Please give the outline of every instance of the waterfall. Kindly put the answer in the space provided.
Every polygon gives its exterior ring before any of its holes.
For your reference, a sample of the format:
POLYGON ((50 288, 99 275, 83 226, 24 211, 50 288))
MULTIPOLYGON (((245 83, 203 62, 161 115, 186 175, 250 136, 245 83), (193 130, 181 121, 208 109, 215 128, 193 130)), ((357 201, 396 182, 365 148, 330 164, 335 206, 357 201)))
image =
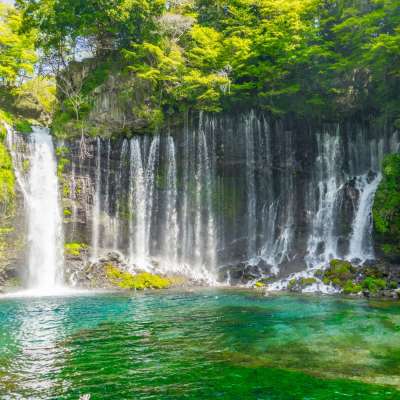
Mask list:
POLYGON ((255 112, 237 116, 218 116, 204 114, 192 119, 187 116, 183 129, 156 135, 139 135, 120 141, 93 141, 96 151, 95 160, 74 161, 72 176, 79 175, 79 186, 83 170, 89 186, 95 189, 87 214, 92 217, 92 254, 100 256, 110 249, 118 250, 132 269, 186 275, 194 279, 210 282, 226 278, 230 271, 244 268, 252 276, 286 275, 292 271, 324 266, 333 258, 343 258, 365 260, 373 257, 371 209, 375 192, 379 183, 378 175, 384 155, 399 148, 399 135, 347 126, 328 124, 319 129, 278 121, 268 121, 266 117, 255 112))
POLYGON ((369 179, 368 175, 363 175, 357 179, 356 186, 360 194, 359 202, 352 226, 352 233, 350 239, 348 259, 357 259, 363 262, 368 259, 373 259, 374 255, 372 239, 372 231, 373 227, 372 216, 372 211, 374 196, 382 177, 379 172, 373 179, 369 179))
POLYGON ((313 195, 317 192, 317 207, 310 211, 312 216, 311 228, 311 232, 308 240, 306 261, 309 266, 319 265, 327 262, 333 258, 338 257, 337 238, 335 234, 336 220, 337 217, 336 212, 338 204, 338 197, 343 184, 341 173, 342 167, 340 163, 340 156, 341 146, 339 133, 337 129, 334 133, 327 132, 317 135, 317 157, 314 170, 314 174, 310 184, 310 195, 309 200, 312 205, 315 201, 313 195))
POLYGON ((176 265, 178 256, 178 244, 179 230, 177 218, 177 174, 176 157, 174 139, 170 136, 167 139, 167 189, 166 210, 164 234, 164 241, 163 248, 164 256, 169 264, 176 265))
POLYGON ((111 164, 111 142, 109 138, 107 141, 106 166, 105 170, 106 174, 105 185, 104 212, 104 216, 106 220, 105 235, 103 247, 110 248, 112 247, 113 236, 115 233, 113 230, 113 223, 111 215, 110 192, 110 186, 111 164))
POLYGON ((57 166, 52 138, 46 128, 33 127, 33 132, 26 141, 27 150, 23 151, 21 147, 25 140, 9 131, 8 136, 8 143, 12 152, 14 168, 26 202, 28 233, 28 287, 42 294, 53 292, 57 286, 62 286, 63 280, 63 237, 62 220, 59 201, 59 194, 57 174, 57 166))
POLYGON ((124 173, 128 165, 128 161, 129 143, 125 138, 122 143, 120 154, 120 159, 117 173, 115 175, 116 178, 114 182, 115 196, 115 214, 112 220, 112 224, 113 238, 112 248, 117 251, 122 247, 120 237, 122 237, 123 233, 121 230, 120 217, 121 219, 122 205, 123 197, 124 193, 122 184, 124 173))
POLYGON ((150 253, 150 239, 152 219, 153 199, 154 182, 155 168, 159 143, 159 137, 155 136, 152 140, 147 155, 146 152, 146 146, 143 146, 143 153, 139 137, 133 138, 130 143, 130 175, 129 198, 129 258, 132 263, 146 264, 150 253))
POLYGON ((130 176, 129 199, 129 258, 131 262, 138 260, 143 261, 145 257, 145 252, 146 246, 145 242, 146 230, 145 224, 146 220, 146 194, 144 170, 140 145, 139 138, 133 138, 130 143, 130 176))
POLYGON ((72 161, 71 172, 70 190, 72 203, 71 217, 72 221, 72 237, 73 237, 76 231, 76 222, 78 217, 77 202, 77 189, 76 170, 76 166, 74 161, 72 161))
POLYGON ((93 202, 92 225, 92 259, 95 260, 99 255, 100 235, 99 231, 100 227, 101 198, 101 142, 100 138, 96 138, 96 154, 95 177, 94 197, 93 202))
POLYGON ((257 237, 256 224, 256 193, 255 170, 255 160, 254 137, 254 130, 253 126, 254 116, 252 112, 245 120, 246 155, 246 180, 247 190, 246 188, 247 196, 247 217, 248 221, 247 226, 247 238, 248 236, 247 255, 249 259, 250 259, 256 255, 256 241, 257 237))

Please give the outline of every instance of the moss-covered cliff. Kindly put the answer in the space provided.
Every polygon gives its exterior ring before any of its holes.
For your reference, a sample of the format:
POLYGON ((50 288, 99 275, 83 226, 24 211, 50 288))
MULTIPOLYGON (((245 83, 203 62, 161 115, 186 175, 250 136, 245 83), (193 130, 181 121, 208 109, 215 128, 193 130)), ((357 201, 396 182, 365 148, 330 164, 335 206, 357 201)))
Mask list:
POLYGON ((17 264, 16 260, 21 258, 22 255, 21 248, 23 240, 22 231, 18 229, 19 219, 22 209, 20 205, 16 186, 16 182, 13 170, 11 157, 5 143, 6 133, 5 122, 11 122, 3 113, 0 116, 0 287, 6 283, 13 284, 12 280, 17 277, 16 268, 17 264))
POLYGON ((392 154, 385 158, 383 166, 383 179, 376 194, 373 212, 376 241, 379 248, 383 255, 393 261, 400 262, 400 154, 392 154))

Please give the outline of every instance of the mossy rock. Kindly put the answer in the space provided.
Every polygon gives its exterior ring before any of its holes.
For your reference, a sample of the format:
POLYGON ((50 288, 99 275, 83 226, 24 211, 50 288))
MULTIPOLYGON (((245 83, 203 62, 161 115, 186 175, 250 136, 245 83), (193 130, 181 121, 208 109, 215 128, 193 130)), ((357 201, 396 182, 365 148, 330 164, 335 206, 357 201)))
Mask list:
POLYGON ((77 257, 81 256, 83 252, 84 252, 88 249, 88 245, 83 243, 66 243, 64 247, 65 251, 65 254, 70 256, 77 257))
POLYGON ((361 290, 363 289, 361 285, 350 280, 346 282, 343 288, 343 293, 348 294, 357 294, 363 291, 361 290))
POLYGON ((356 270, 350 262, 343 260, 335 259, 330 261, 330 265, 328 269, 324 272, 323 281, 326 285, 331 283, 336 286, 343 288, 346 283, 350 280, 352 280, 355 278, 356 270))
POLYGON ((314 284, 318 282, 317 278, 311 277, 304 277, 300 278, 294 278, 289 281, 287 288, 289 291, 296 292, 300 292, 305 288, 314 284))
POLYGON ((169 288, 172 284, 172 280, 157 275, 145 272, 133 275, 127 272, 123 272, 118 268, 111 264, 107 264, 105 268, 106 275, 108 279, 113 285, 117 286, 122 289, 134 290, 157 289, 164 289, 169 288))
POLYGON ((387 287, 387 281, 384 279, 368 277, 366 278, 365 278, 361 284, 362 288, 373 294, 375 294, 384 289, 387 287))
POLYGON ((309 278, 301 278, 300 281, 300 285, 304 287, 310 286, 316 283, 317 283, 317 279, 312 277, 307 277, 309 278))

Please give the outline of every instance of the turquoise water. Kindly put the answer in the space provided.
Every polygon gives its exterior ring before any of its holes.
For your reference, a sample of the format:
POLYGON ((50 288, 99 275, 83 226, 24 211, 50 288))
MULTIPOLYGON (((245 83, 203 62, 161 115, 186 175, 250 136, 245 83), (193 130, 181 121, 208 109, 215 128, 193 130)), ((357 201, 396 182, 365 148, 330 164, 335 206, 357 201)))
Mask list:
POLYGON ((204 290, 181 292, 151 292, 135 294, 115 294, 58 298, 0 299, 0 399, 77 399, 84 394, 91 394, 91 399, 303 399, 400 399, 400 303, 322 297, 264 296, 251 292, 204 290))

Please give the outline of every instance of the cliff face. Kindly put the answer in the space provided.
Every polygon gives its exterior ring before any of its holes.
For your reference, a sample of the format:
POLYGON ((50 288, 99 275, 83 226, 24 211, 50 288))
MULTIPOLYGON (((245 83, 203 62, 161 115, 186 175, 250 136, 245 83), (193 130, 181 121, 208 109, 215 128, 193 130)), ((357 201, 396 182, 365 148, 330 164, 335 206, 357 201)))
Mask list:
POLYGON ((139 78, 132 72, 121 72, 118 63, 112 64, 107 63, 103 64, 95 59, 88 59, 81 63, 72 63, 64 74, 58 77, 58 91, 59 107, 53 122, 53 131, 57 137, 72 137, 81 135, 82 129, 86 135, 106 137, 117 136, 128 136, 136 133, 153 132, 164 124, 164 116, 157 101, 153 96, 152 88, 148 81, 139 78), (76 110, 71 104, 77 106, 76 110))
POLYGON ((63 175, 66 239, 68 243, 81 243, 92 257, 100 257, 111 250, 120 252, 129 263, 162 271, 185 273, 195 278, 239 282, 273 274, 286 275, 291 272, 326 263, 333 258, 348 258, 357 262, 374 258, 371 211, 374 194, 380 180, 380 167, 384 154, 397 151, 399 140, 397 132, 358 126, 353 124, 313 126, 287 121, 269 121, 262 115, 250 112, 241 115, 201 116, 188 121, 182 129, 175 129, 155 135, 134 136, 131 140, 93 139, 88 145, 90 157, 81 160, 77 142, 65 142, 58 145, 66 148, 63 175))

